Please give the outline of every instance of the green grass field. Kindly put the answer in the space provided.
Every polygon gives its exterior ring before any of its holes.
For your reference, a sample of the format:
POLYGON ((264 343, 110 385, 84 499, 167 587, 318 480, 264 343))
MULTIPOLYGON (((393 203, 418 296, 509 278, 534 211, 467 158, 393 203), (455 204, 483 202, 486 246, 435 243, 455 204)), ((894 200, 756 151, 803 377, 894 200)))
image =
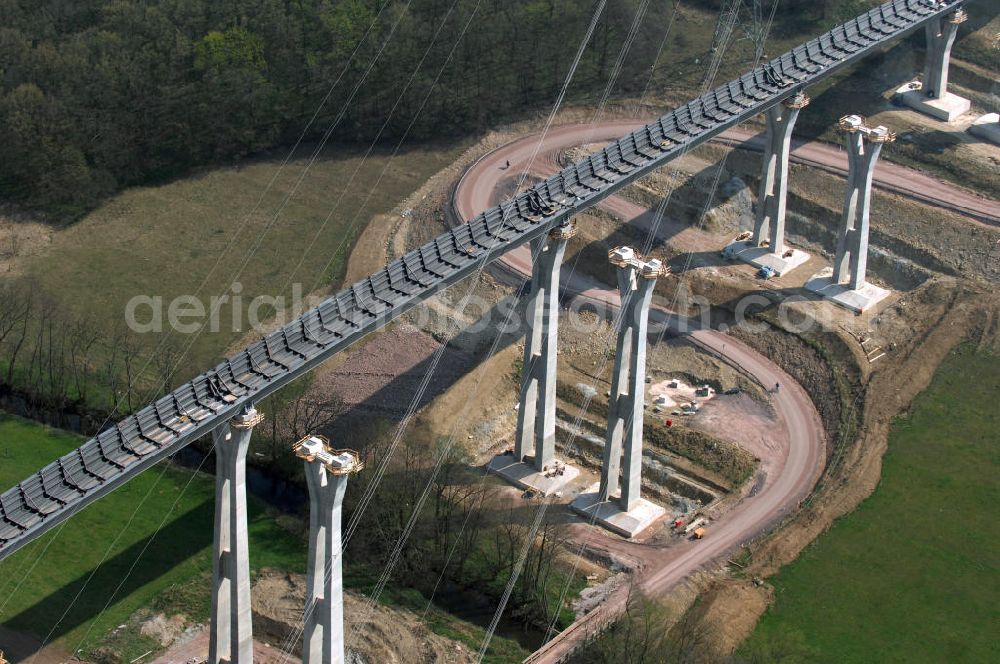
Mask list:
MULTIPOLYGON (((166 595, 198 621, 208 617, 208 591, 187 598, 184 585, 211 572, 212 525, 214 510, 214 479, 210 476, 160 464, 146 472, 0 563, 0 622, 6 627, 58 642, 68 650, 83 648, 85 652, 140 607, 148 607, 166 595)), ((81 443, 82 438, 7 415, 0 415, 0 487, 7 488, 81 443)), ((305 570, 306 544, 279 527, 260 502, 251 498, 250 534, 252 568, 268 566, 295 571, 305 570)))
MULTIPOLYGON (((234 330, 232 306, 222 305, 219 333, 203 332, 194 344, 185 364, 192 374, 209 366, 224 350, 247 333, 246 309, 257 295, 292 297, 292 283, 301 283, 305 294, 315 287, 340 286, 352 244, 374 215, 388 212, 459 155, 464 144, 454 143, 408 148, 392 159, 388 150, 376 150, 364 161, 362 148, 328 146, 306 173, 310 148, 302 148, 277 177, 278 159, 257 159, 239 167, 217 169, 160 186, 140 187, 125 191, 77 223, 55 233, 51 245, 27 261, 24 269, 59 306, 97 321, 124 326, 126 303, 135 295, 162 296, 165 310, 172 297, 195 294, 208 308, 211 296, 230 294, 233 281, 241 283, 243 300, 242 333, 234 330)), ((140 309, 138 319, 148 320, 148 309, 140 309)), ((191 338, 187 337, 177 342, 182 348, 191 338)))
POLYGON ((996 409, 1000 387, 1000 356, 977 354, 971 347, 960 347, 940 366, 929 389, 917 399, 911 411, 893 426, 879 488, 853 513, 841 519, 774 579, 776 600, 745 647, 751 651, 769 642, 804 641, 813 652, 809 662, 1000 662, 1000 546, 1000 412, 996 409))
MULTIPOLYGON (((161 464, 142 474, 0 563, 0 624, 70 651, 92 652, 95 647, 110 646, 126 661, 159 646, 133 628, 108 636, 116 626, 126 623, 134 612, 144 607, 170 615, 181 613, 193 621, 205 622, 209 615, 212 530, 214 507, 214 478, 210 475, 161 464)), ((0 489, 5 489, 83 442, 81 437, 0 412, 0 489)), ((304 573, 307 549, 304 539, 279 525, 281 517, 250 495, 251 569, 271 568, 304 573)), ((429 630, 460 642, 470 649, 479 647, 484 635, 483 628, 434 607, 426 614, 429 630)), ((497 634, 484 661, 494 663, 519 661, 529 653, 515 641, 497 634)), ((390 585, 381 602, 422 613, 427 602, 417 591, 390 585)), ((370 590, 370 578, 357 579, 355 567, 348 566, 345 577, 349 586, 370 590)))

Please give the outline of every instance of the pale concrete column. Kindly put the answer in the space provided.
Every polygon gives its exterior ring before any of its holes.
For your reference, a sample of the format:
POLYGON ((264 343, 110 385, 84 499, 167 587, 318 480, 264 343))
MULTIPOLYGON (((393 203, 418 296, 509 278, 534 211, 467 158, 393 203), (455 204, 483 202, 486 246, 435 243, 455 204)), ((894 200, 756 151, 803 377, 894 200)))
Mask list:
POLYGON ((240 415, 212 432, 216 456, 216 493, 213 559, 213 585, 209 651, 209 664, 253 664, 252 623, 248 545, 245 460, 253 427, 263 421, 263 415, 249 405, 240 415))
POLYGON ((576 232, 574 221, 570 221, 543 237, 532 241, 533 271, 531 288, 526 307, 527 331, 525 341, 515 454, 517 460, 522 461, 528 456, 534 455, 533 467, 542 472, 555 456, 555 419, 559 306, 558 305, 560 272, 568 241, 576 232))
POLYGON ((769 251, 780 256, 785 250, 784 237, 790 146, 795 123, 801 109, 810 104, 810 98, 801 91, 765 112, 767 123, 764 158, 757 204, 753 241, 754 246, 761 246, 769 240, 769 251))
POLYGON ((649 307, 657 277, 667 273, 667 268, 658 260, 643 261, 629 246, 610 251, 609 258, 618 268, 618 282, 621 304, 618 335, 608 412, 608 421, 599 490, 599 500, 610 500, 618 490, 623 448, 624 444, 624 468, 621 481, 620 506, 625 512, 632 508, 640 499, 645 388, 645 370, 649 307))
POLYGON ((657 277, 662 273, 659 268, 659 261, 650 261, 658 265, 653 268, 640 270, 638 287, 633 296, 634 303, 632 309, 633 320, 631 321, 633 345, 630 361, 628 412, 626 416, 626 429, 624 437, 624 461, 620 505, 623 510, 628 511, 639 501, 641 489, 641 479, 645 394, 646 359, 649 309, 657 277))
POLYGON ((865 284, 868 248, 871 189, 874 167, 883 144, 894 140, 895 134, 883 126, 868 128, 860 116, 852 115, 841 118, 839 126, 845 132, 849 159, 848 184, 839 232, 833 272, 833 282, 840 285, 846 280, 850 289, 857 290, 865 284))
POLYGON ((628 323, 635 319, 634 304, 637 299, 634 292, 637 286, 636 269, 631 263, 618 264, 617 275, 621 306, 619 316, 618 332, 608 407, 607 426, 602 462, 602 471, 599 489, 599 499, 603 501, 611 499, 619 491, 619 479, 623 439, 624 438, 630 386, 629 377, 630 360, 635 342, 633 326, 628 323))
POLYGON ((332 450, 326 438, 321 436, 309 436, 297 442, 293 448, 296 455, 303 459, 310 499, 310 524, 307 572, 307 594, 304 612, 303 647, 303 664, 344 664, 345 657, 342 563, 342 505, 349 475, 362 469, 363 465, 354 450, 332 450))
POLYGON ((922 85, 922 91, 927 98, 938 99, 945 97, 947 91, 951 50, 957 35, 958 26, 968 18, 964 10, 959 9, 947 16, 934 19, 926 24, 926 55, 924 75, 922 85))

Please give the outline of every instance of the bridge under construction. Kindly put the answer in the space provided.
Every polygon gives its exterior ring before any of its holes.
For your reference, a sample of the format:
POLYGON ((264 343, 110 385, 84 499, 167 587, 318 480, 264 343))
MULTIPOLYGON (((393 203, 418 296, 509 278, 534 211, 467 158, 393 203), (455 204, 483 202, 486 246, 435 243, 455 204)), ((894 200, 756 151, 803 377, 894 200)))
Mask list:
MULTIPOLYGON (((203 436, 232 428, 249 432, 255 404, 435 294, 479 270, 512 249, 540 238, 567 224, 576 215, 729 128, 801 96, 808 87, 925 26, 938 25, 961 10, 964 0, 892 0, 852 19, 673 110, 494 207, 453 228, 323 301, 320 305, 104 431, 0 495, 0 560, 166 457, 203 436)), ((240 455, 231 472, 238 476, 245 461, 240 455)), ((937 50, 933 57, 949 59, 951 50, 937 50)))

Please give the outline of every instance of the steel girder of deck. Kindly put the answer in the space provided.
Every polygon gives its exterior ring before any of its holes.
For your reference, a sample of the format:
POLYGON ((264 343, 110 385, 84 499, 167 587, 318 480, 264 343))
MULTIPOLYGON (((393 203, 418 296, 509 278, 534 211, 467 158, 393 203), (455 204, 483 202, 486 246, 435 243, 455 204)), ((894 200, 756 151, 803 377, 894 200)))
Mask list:
POLYGON ((248 403, 258 402, 429 297, 469 275, 516 246, 522 245, 719 133, 758 114, 843 67, 855 63, 881 47, 962 6, 963 0, 891 0, 853 19, 674 110, 507 201, 480 214, 322 302, 318 307, 118 423, 0 495, 0 560, 159 461, 231 419, 248 403))

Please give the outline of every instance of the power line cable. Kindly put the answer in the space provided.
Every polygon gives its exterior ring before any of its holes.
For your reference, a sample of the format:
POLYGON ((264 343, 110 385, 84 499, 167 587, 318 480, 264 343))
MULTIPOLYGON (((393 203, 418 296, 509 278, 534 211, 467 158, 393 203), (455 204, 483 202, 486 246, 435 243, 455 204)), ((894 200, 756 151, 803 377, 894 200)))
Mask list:
MULTIPOLYGON (((561 105, 566 93, 570 81, 579 63, 585 43, 584 43, 573 66, 565 84, 550 115, 540 139, 529 162, 533 161, 541 145, 548 130, 551 126, 553 120, 558 109, 561 105)), ((455 437, 452 434, 447 440, 446 448, 443 452, 438 461, 425 489, 425 494, 431 485, 440 467, 440 463, 446 456, 448 451, 454 444, 455 437)), ((397 435, 389 452, 385 457, 384 462, 379 469, 383 473, 391 454, 391 450, 398 444, 398 440, 402 433, 408 420, 405 420, 397 429, 397 435)), ((484 261, 477 272, 468 292, 467 297, 472 293, 478 284, 479 279, 488 261, 484 261)), ((436 353, 431 367, 425 377, 429 377, 433 373, 445 347, 443 345, 436 353)), ((588 41, 593 32, 593 28, 596 23, 596 21, 603 9, 606 2, 601 2, 599 6, 599 11, 595 13, 595 17, 587 36, 586 39, 588 41)), ((348 539, 352 533, 364 510, 362 508, 361 512, 356 512, 352 521, 353 527, 349 525, 348 532, 348 539)), ((392 570, 389 565, 380 578, 381 587, 384 588, 385 583, 382 579, 387 579, 392 570)), ((517 188, 520 189, 524 182, 527 175, 527 167, 522 173, 517 188)), ((414 510, 411 516, 410 524, 414 523, 416 518, 419 514, 419 510, 414 510)), ((509 208, 505 212, 503 222, 506 223, 506 216, 511 213, 509 208)), ((369 606, 374 607, 374 601, 377 601, 377 593, 369 606)), ((498 338, 490 354, 491 356, 495 351, 498 338)), ((405 536, 399 541, 405 545, 405 536)), ((364 498, 370 499, 371 494, 367 494, 364 498)), ((508 311, 508 320, 513 311, 508 311)), ((475 389, 478 390, 478 382, 475 389)), ((347 539, 345 537, 345 547, 347 539)), ((409 530, 412 531, 412 525, 409 530)), ((494 249, 491 247, 490 252, 494 249)), ((417 403, 415 399, 414 405, 417 403)), ((398 547, 400 551, 402 547, 398 547)), ((398 553, 396 557, 398 560, 398 553)))
MULTIPOLYGON (((520 558, 508 583, 501 602, 496 611, 479 652, 479 661, 481 661, 488 647, 489 642, 509 599, 526 558, 545 512, 552 500, 545 499, 537 512, 537 516, 527 539, 520 558)), ((721 52, 712 64, 710 62, 709 73, 703 86, 703 95, 718 72, 721 62, 721 52)), ((728 44, 737 15, 733 12, 730 22, 730 26, 726 32, 726 39, 724 43, 728 44)), ((658 218, 651 232, 651 236, 655 231, 655 227, 659 222, 658 218)), ((689 252, 688 264, 693 253, 689 252)), ((775 0, 775 10, 777 5, 780 0, 775 0)), ((718 176, 714 185, 717 187, 718 181, 718 176)), ((703 213, 701 224, 705 218, 703 213)), ((712 195, 714 199, 714 186, 712 195)), ((575 432, 572 437, 575 439, 575 432)))
MULTIPOLYGON (((203 280, 198 292, 203 289, 212 275, 251 217, 259 207, 267 193, 273 186, 278 176, 291 159, 313 122, 317 118, 323 107, 332 95, 373 27, 377 24, 382 12, 389 3, 385 3, 379 11, 366 31, 364 36, 356 45, 338 77, 330 87, 307 126, 303 130, 295 144, 289 151, 251 210, 244 218, 239 229, 234 234, 212 268, 203 280)), ((46 645, 59 622, 67 615, 86 589, 97 570, 103 563, 110 551, 110 547, 101 562, 89 576, 57 622, 49 632, 42 644, 46 645)), ((181 354, 156 391, 162 391, 201 332, 200 329, 181 354)), ((128 394, 118 399, 98 429, 103 430, 120 409, 125 401, 128 394)), ((31 572, 63 530, 61 525, 28 572, 31 572)), ((150 356, 136 375, 143 376, 152 360, 150 356)), ((169 338, 169 332, 155 349, 153 355, 160 351, 169 338)), ((131 518, 115 539, 115 543, 131 522, 131 518)), ((130 382, 127 386, 127 392, 131 392, 132 386, 130 382)), ((161 478, 166 469, 166 464, 161 474, 161 478)), ((132 517, 138 512, 138 507, 132 517)))
MULTIPOLYGON (((648 7, 648 2, 643 2, 637 10, 629 31, 629 36, 623 44, 608 80, 603 94, 590 122, 592 129, 597 127, 599 120, 603 113, 610 94, 622 70, 622 65, 634 41, 634 37, 637 33, 648 7)), ((426 616, 458 545, 473 513, 473 509, 469 509, 456 537, 456 541, 447 554, 445 562, 434 585, 424 609, 422 616, 426 616)), ((481 493, 489 472, 487 467, 482 474, 477 489, 481 493)), ((571 280, 575 270, 580 256, 578 252, 571 268, 569 276, 571 280)), ((531 371, 532 365, 521 368, 524 373, 531 371)), ((537 358, 530 358, 531 365, 535 362, 537 358)), ((589 138, 583 142, 589 142, 589 138)))

